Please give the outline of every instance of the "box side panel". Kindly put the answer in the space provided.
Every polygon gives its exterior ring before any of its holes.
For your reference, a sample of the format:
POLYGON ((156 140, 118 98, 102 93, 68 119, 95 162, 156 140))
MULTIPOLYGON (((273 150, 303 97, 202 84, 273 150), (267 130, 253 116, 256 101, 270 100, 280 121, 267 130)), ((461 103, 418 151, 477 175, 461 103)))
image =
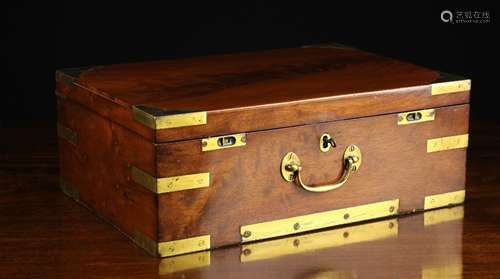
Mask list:
POLYGON ((107 99, 88 90, 72 83, 64 83, 59 80, 56 84, 56 94, 65 99, 69 99, 80 104, 90 110, 105 118, 110 120, 142 136, 150 141, 154 140, 155 131, 145 126, 134 119, 133 116, 132 109, 126 105, 118 103, 115 100, 107 99))
POLYGON ((157 238, 157 203, 156 196, 150 191, 131 182, 130 175, 130 165, 140 166, 142 169, 154 172, 155 167, 154 152, 154 145, 148 142, 136 134, 124 129, 105 118, 68 99, 58 97, 58 116, 61 183, 64 191, 108 221, 130 237, 134 236, 138 232, 154 240, 157 238))
POLYGON ((202 140, 193 140, 158 145, 158 178, 209 172, 210 182, 209 187, 159 194, 159 241, 169 241, 210 234, 213 247, 241 242, 244 238, 239 230, 241 226, 391 200, 399 198, 399 213, 424 209, 424 200, 426 196, 463 190, 465 186, 466 147, 462 144, 460 148, 428 152, 428 140, 452 136, 468 134, 469 105, 435 108, 434 120, 398 126, 399 114, 393 114, 275 130, 247 133, 245 145, 203 152, 202 140), (337 181, 343 172, 343 152, 349 144, 356 144, 362 152, 362 164, 357 172, 352 175, 344 186, 332 191, 321 193, 309 192, 282 178, 280 170, 281 161, 287 152, 294 152, 301 158, 304 182, 313 186, 337 181), (320 138, 323 133, 329 133, 335 139, 337 146, 326 153, 320 150, 320 138))

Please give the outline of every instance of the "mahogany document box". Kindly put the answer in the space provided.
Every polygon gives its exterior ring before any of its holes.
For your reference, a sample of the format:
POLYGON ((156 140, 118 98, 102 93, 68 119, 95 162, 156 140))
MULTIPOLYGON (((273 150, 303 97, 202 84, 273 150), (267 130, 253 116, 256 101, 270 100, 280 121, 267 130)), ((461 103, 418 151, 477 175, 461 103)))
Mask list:
POLYGON ((189 253, 237 243, 242 243, 463 203, 465 195, 465 174, 468 131, 470 80, 441 73, 418 66, 339 45, 332 44, 295 48, 140 63, 65 69, 56 72, 61 185, 64 192, 106 220, 151 254, 163 257, 189 253))

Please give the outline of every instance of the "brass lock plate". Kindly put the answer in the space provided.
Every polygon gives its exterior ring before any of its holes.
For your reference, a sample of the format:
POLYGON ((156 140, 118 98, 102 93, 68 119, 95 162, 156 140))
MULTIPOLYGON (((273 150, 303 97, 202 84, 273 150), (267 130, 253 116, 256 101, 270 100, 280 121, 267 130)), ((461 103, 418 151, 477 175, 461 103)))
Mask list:
POLYGON ((283 158, 281 164, 281 174, 284 179, 289 182, 292 182, 294 179, 294 171, 285 169, 287 168, 285 167, 292 164, 301 165, 301 163, 300 159, 296 153, 292 152, 288 152, 283 158))

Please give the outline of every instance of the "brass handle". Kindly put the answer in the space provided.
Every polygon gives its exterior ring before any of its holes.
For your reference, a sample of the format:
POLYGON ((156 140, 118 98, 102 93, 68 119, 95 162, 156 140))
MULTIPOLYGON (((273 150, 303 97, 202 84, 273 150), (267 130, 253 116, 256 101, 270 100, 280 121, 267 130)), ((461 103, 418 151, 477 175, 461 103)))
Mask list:
POLYGON ((336 183, 319 186, 309 186, 303 183, 301 176, 302 168, 300 158, 295 153, 291 152, 286 154, 282 161, 281 168, 281 172, 284 179, 290 182, 294 181, 305 190, 313 192, 324 192, 336 189, 344 185, 352 174, 358 170, 362 162, 361 150, 357 146, 352 144, 345 149, 343 157, 344 163, 344 171, 340 179, 336 183))

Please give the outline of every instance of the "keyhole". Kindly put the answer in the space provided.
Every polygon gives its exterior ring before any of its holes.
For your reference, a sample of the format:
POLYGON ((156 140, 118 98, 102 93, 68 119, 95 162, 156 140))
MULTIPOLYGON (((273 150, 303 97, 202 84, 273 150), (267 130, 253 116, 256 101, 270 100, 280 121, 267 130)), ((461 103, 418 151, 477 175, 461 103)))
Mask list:
POLYGON ((336 147, 336 143, 334 139, 328 134, 324 133, 320 138, 320 148, 322 152, 326 152, 329 151, 330 148, 332 148, 336 147))
POLYGON ((325 135, 324 137, 323 135, 323 148, 326 149, 328 148, 330 143, 329 140, 330 138, 329 137, 325 135))

